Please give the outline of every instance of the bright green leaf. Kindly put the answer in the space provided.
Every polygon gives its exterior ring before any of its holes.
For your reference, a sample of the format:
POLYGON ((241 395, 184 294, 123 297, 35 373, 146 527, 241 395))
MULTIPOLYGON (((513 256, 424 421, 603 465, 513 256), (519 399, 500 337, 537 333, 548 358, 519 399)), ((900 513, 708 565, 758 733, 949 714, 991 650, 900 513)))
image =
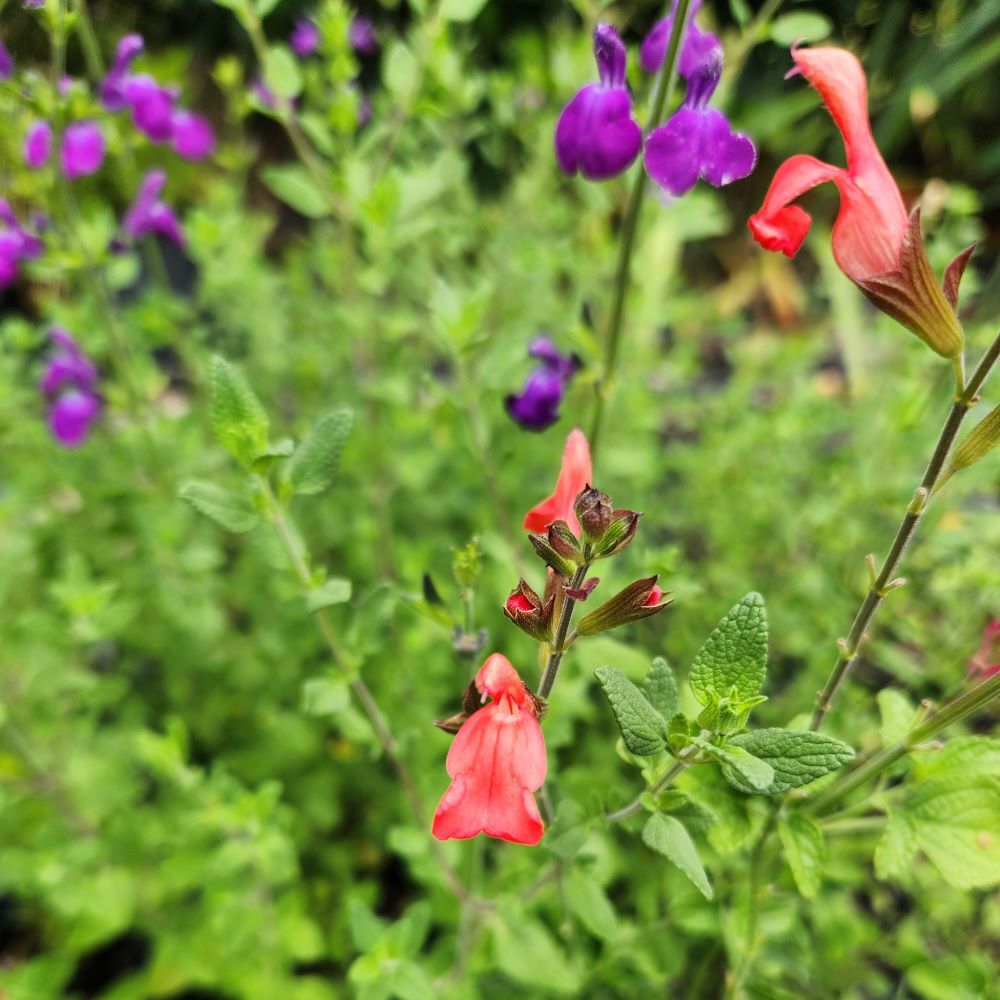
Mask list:
MULTIPOLYGON (((732 738, 731 744, 742 748, 755 757, 767 762, 774 769, 774 780, 765 790, 767 794, 778 794, 807 784, 840 767, 854 756, 853 749, 841 741, 821 733, 772 728, 744 733, 732 738)), ((752 793, 755 789, 734 772, 726 771, 727 780, 742 791, 752 793)))
POLYGON ((328 414, 319 420, 295 451, 285 470, 285 477, 292 493, 310 495, 321 493, 330 486, 338 469, 344 444, 351 430, 353 416, 349 409, 343 408, 328 414))
POLYGON ((772 41, 783 47, 791 46, 798 41, 817 42, 828 37, 832 29, 831 22, 823 14, 807 11, 785 14, 775 19, 770 28, 770 36, 772 41))
POLYGON ((754 756, 740 746, 731 743, 721 747, 699 737, 692 737, 691 742, 700 747, 722 765, 722 773, 729 780, 729 775, 734 772, 737 776, 737 780, 731 782, 739 789, 744 791, 748 784, 756 791, 765 791, 772 785, 775 776, 773 768, 769 763, 754 756))
POLYGON ((576 856, 586 840, 589 830, 586 814, 582 806, 572 799, 564 799, 559 804, 555 817, 542 842, 543 846, 562 860, 569 860, 576 856))
POLYGON ((642 693, 650 704, 661 716, 665 720, 669 720, 678 710, 678 686, 673 672, 666 659, 662 657, 657 657, 653 660, 649 671, 640 687, 642 693))
POLYGON ((402 41, 394 41, 388 47, 383 60, 383 79, 388 90, 395 98, 407 98, 416 85, 418 74, 418 65, 411 51, 402 41))
POLYGON ((901 692, 892 688, 886 688, 879 692, 876 698, 880 713, 881 725, 879 730, 880 738, 884 746, 889 746, 903 739, 914 721, 915 709, 907 697, 901 692))
POLYGON ((877 877, 881 879, 901 879, 909 869, 914 855, 918 848, 916 833, 910 820, 904 813, 892 811, 882 836, 875 848, 874 857, 874 866, 877 877))
POLYGON ((595 937, 606 940, 614 937, 618 929, 617 915, 606 894, 590 873, 574 866, 564 884, 566 902, 569 909, 595 937))
POLYGON ((443 17, 449 20, 460 22, 468 22, 474 20, 482 10, 488 0, 442 0, 440 12, 443 17))
POLYGON ((298 96, 302 88, 302 77, 298 61, 289 49, 282 45, 272 45, 267 52, 266 71, 267 83, 277 96, 289 100, 298 96))
POLYGON ((605 693, 628 751, 637 756, 652 756, 663 753, 666 749, 666 723, 656 710, 652 707, 640 691, 621 671, 611 667, 599 667, 594 674, 605 693))
POLYGON ((195 509, 229 531, 240 533, 252 530, 259 522, 259 516, 250 501, 243 495, 226 490, 210 483, 200 482, 190 482, 181 487, 179 495, 195 509))
POLYGON ((652 814, 643 829, 642 838, 648 847, 666 857, 683 872, 707 899, 711 899, 714 894, 695 846, 688 832, 681 822, 674 817, 652 814))
POLYGON ((797 887, 802 896, 808 899, 814 899, 820 887, 826 852, 822 831, 818 825, 809 817, 800 812, 792 812, 779 818, 778 832, 797 887))
POLYGON ((261 171, 261 180, 276 197, 307 218, 318 219, 329 215, 331 210, 330 204, 305 168, 297 164, 280 164, 270 166, 261 171))
POLYGON ((269 422, 265 411, 241 373, 224 359, 217 356, 212 361, 210 381, 211 402, 210 415, 213 432, 218 441, 239 461, 249 468, 258 455, 266 448, 269 422))
POLYGON ((727 613, 695 657, 690 678, 691 687, 700 702, 706 705, 713 694, 720 698, 727 698, 734 690, 737 701, 748 699, 758 694, 763 684, 766 671, 768 631, 764 600, 760 594, 749 593, 727 613))
POLYGON ((1000 740, 984 736, 969 736, 952 739, 940 750, 917 751, 913 755, 921 776, 938 778, 953 777, 964 780, 977 776, 1000 775, 1000 740))
POLYGON ((306 598, 308 610, 312 612, 331 606, 349 601, 352 593, 352 586, 351 581, 347 579, 334 577, 327 580, 319 587, 309 592, 306 598))
POLYGON ((262 18, 268 15, 278 4, 281 0, 256 0, 256 10, 258 17, 262 18))

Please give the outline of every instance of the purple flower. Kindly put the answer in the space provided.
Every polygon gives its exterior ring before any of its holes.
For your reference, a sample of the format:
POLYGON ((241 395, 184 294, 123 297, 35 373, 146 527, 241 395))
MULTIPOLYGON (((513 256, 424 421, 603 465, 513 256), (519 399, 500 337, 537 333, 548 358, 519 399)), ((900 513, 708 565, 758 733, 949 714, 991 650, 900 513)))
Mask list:
POLYGON ((50 157, 52 144, 52 129, 50 124, 45 120, 33 122, 27 132, 24 145, 24 158, 28 167, 32 169, 38 169, 44 166, 50 157))
POLYGON ((103 133, 98 123, 91 120, 72 123, 64 131, 61 143, 61 163, 63 174, 70 179, 93 174, 99 169, 103 161, 105 149, 103 133))
POLYGON ((170 140, 173 134, 173 119, 177 93, 172 89, 161 87, 155 79, 147 74, 137 74, 126 77, 123 86, 123 91, 126 102, 131 107, 133 123, 137 129, 154 142, 165 142, 170 140))
POLYGON ((67 331, 56 328, 49 333, 55 349, 49 358, 39 386, 49 404, 48 422, 51 432, 58 443, 67 448, 76 448, 84 443, 101 409, 101 401, 97 391, 98 378, 96 369, 67 331))
POLYGON ((172 121, 172 145, 178 155, 189 160, 197 160, 213 154, 215 147, 215 136, 211 124, 203 117, 183 109, 174 113, 172 121))
POLYGON ((153 233, 159 233, 182 248, 186 245, 186 239, 174 212, 160 197, 166 182, 166 173, 161 170, 151 170, 143 179, 136 197, 123 219, 123 231, 128 241, 133 242, 153 233))
POLYGON ((9 204, 5 199, 0 198, 0 220, 5 226, 0 232, 0 289, 10 285, 18 277, 21 260, 37 258, 42 252, 42 244, 39 238, 26 231, 21 225, 9 204))
POLYGON ((105 109, 111 111, 120 111, 129 106, 124 91, 125 84, 132 62, 143 51, 144 41, 139 34, 130 34, 122 37, 118 43, 114 60, 100 87, 101 100, 105 109))
POLYGON ((0 39, 0 81, 4 81, 10 79, 13 73, 14 63, 12 56, 4 44, 0 39))
MULTIPOLYGON (((711 33, 701 31, 693 20, 701 4, 701 0, 694 0, 690 5, 687 29, 680 52, 678 71, 683 78, 688 79, 711 49, 719 46, 719 39, 711 33)), ((657 22, 643 41, 640 50, 640 64, 645 71, 651 73, 657 72, 664 61, 676 12, 677 0, 674 0, 671 15, 657 22)))
POLYGON ((250 87, 251 93, 256 100, 265 108, 272 111, 276 106, 276 98, 274 94, 258 74, 252 81, 250 87))
POLYGON ((667 122, 648 135, 644 151, 644 165, 649 176, 673 196, 679 196, 691 189, 700 177, 717 188, 748 175, 755 166, 757 154, 753 143, 746 135, 733 132, 725 116, 707 105, 722 75, 722 50, 716 46, 690 74, 686 95, 681 106, 667 122))
POLYGON ((42 9, 44 6, 45 0, 23 0, 23 7, 26 9, 42 9))
POLYGON ((558 419, 558 412, 566 387, 580 364, 575 355, 561 355, 548 337, 540 336, 533 341, 529 348, 528 354, 542 363, 529 374, 520 394, 508 395, 505 399, 505 407, 510 417, 523 428, 535 431, 544 430, 558 419))
POLYGON ((348 35, 350 45, 358 53, 364 55, 373 55, 379 50, 379 44, 372 20, 364 14, 356 14, 350 23, 348 35))
POLYGON ((594 31, 594 49, 601 83, 584 86, 562 111, 555 132, 555 144, 557 159, 562 170, 571 176, 578 171, 588 179, 601 180, 613 177, 625 170, 634 160, 641 146, 642 139, 640 127, 631 117, 631 100, 625 79, 626 51, 615 29, 608 24, 599 24, 594 31))
POLYGON ((291 47, 297 55, 304 58, 312 54, 318 49, 321 39, 319 28, 311 18, 299 18, 295 24, 289 40, 291 47))

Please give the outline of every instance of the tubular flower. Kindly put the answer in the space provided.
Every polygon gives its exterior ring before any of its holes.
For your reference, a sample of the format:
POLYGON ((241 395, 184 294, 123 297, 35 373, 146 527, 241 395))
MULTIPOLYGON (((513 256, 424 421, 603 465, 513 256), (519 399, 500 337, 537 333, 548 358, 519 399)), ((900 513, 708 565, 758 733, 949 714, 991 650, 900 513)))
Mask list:
POLYGON ((539 843, 544 829, 533 793, 544 784, 547 768, 546 752, 535 701, 508 660, 499 653, 490 655, 475 677, 475 685, 484 700, 491 697, 492 702, 472 713, 459 729, 447 756, 446 767, 452 781, 439 803, 433 819, 432 832, 437 839, 466 839, 482 833, 511 842, 532 845, 539 843))
POLYGON ((592 466, 588 442, 580 428, 574 428, 567 437, 555 492, 526 513, 523 523, 524 530, 534 533, 544 533, 549 525, 557 521, 565 521, 575 535, 580 533, 580 524, 574 511, 574 502, 578 494, 584 490, 592 478, 592 466))
POLYGON ((716 45, 709 50, 691 72, 684 101, 667 122, 649 133, 644 150, 644 166, 649 176, 673 196, 679 196, 691 189, 700 177, 717 188, 747 176, 754 169, 757 153, 752 141, 745 135, 733 132, 726 118, 720 111, 707 107, 720 79, 723 65, 721 46, 716 45))
POLYGON ((101 401, 97 391, 97 371, 67 331, 57 328, 49 333, 55 349, 49 359, 39 387, 49 402, 49 425, 52 435, 65 448, 76 448, 84 443, 92 425, 100 413, 101 401))
POLYGON ((101 168, 105 153, 105 144, 102 130, 97 122, 89 120, 72 123, 67 127, 62 136, 61 145, 61 166, 64 176, 71 180, 79 177, 93 174, 101 168))
MULTIPOLYGON (((842 136, 846 150, 847 168, 834 167, 807 155, 796 155, 785 161, 776 172, 760 209, 747 223, 760 246, 794 257, 812 224, 810 216, 792 201, 822 182, 831 180, 838 188, 841 204, 833 229, 832 252, 839 267, 876 306, 894 317, 940 354, 952 357, 962 346, 962 335, 951 304, 935 281, 923 246, 918 215, 908 219, 902 196, 875 143, 868 116, 866 76, 860 63, 849 51, 833 48, 792 49, 795 67, 820 94, 842 136)), ((958 259, 949 267, 956 288, 966 257, 958 259)))
POLYGON ((135 199, 124 217, 122 228, 127 242, 133 242, 153 233, 158 233, 182 248, 186 245, 186 239, 174 212, 160 197, 166 182, 166 176, 163 170, 152 170, 145 175, 135 199))
POLYGON ((304 58, 314 53, 319 47, 321 36, 318 26, 311 18, 303 17, 296 21, 289 39, 290 46, 297 55, 304 58))
POLYGON ((351 21, 348 34, 349 43, 356 53, 363 55, 373 55, 379 50, 379 43, 373 22, 370 18, 362 14, 356 14, 351 21))
POLYGON ((615 176, 627 168, 636 158, 642 143, 641 129, 631 117, 631 101, 626 82, 626 50, 615 29, 609 24, 599 24, 594 30, 594 51, 599 71, 600 83, 588 85, 579 90, 560 115, 555 134, 556 155, 561 169, 569 175, 580 173, 590 180, 604 180, 615 176))
POLYGON ((520 394, 508 395, 504 400, 508 414, 518 424, 528 430, 541 431, 555 423, 559 415, 558 411, 567 385, 578 367, 578 359, 572 355, 561 355, 549 338, 542 336, 536 338, 529 347, 528 355, 540 361, 540 365, 529 375, 520 394))
MULTIPOLYGON (((689 10, 689 18, 678 61, 678 72, 684 79, 689 79, 707 54, 713 49, 719 47, 719 41, 716 35, 700 30, 693 20, 701 5, 701 0, 692 0, 689 10)), ((674 0, 671 15, 657 22, 643 41, 640 50, 640 64, 645 71, 651 73, 657 72, 663 63, 669 42, 678 1, 674 0)))
POLYGON ((50 124, 45 120, 33 122, 26 135, 24 146, 24 156, 27 166, 32 169, 39 169, 45 165, 50 157, 52 144, 52 129, 50 124))
POLYGON ((1000 618, 992 618, 984 629, 979 649, 969 661, 968 668, 969 676, 978 675, 984 680, 1000 672, 1000 618))
POLYGON ((37 258, 43 251, 41 239, 24 229, 8 202, 0 197, 0 221, 4 225, 0 232, 0 290, 15 281, 19 274, 19 265, 22 260, 37 258))

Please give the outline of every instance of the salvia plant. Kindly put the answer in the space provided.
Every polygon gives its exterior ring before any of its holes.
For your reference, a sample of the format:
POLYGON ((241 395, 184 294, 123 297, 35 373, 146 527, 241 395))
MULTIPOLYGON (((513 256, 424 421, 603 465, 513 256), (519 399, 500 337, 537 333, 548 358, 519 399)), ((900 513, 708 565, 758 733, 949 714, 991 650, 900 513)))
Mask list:
MULTIPOLYGON (((4 319, 8 460, 0 493, 9 540, 0 543, 7 621, 0 703, 0 996, 385 998, 542 996, 983 997, 995 995, 1000 873, 1000 742, 989 733, 1000 689, 1000 620, 993 605, 953 664, 959 606, 996 599, 996 495, 964 550, 962 488, 996 460, 1000 413, 988 400, 1000 337, 983 346, 959 292, 976 247, 924 231, 941 206, 900 186, 871 128, 866 67, 819 14, 731 4, 736 29, 700 0, 673 0, 639 33, 630 4, 578 4, 574 32, 528 43, 506 57, 518 72, 475 70, 474 43, 504 21, 506 4, 469 0, 370 5, 223 0, 202 7, 241 42, 212 67, 213 98, 133 24, 94 19, 84 0, 28 1, 4 6, 0 59, 7 153, 19 166, 0 193, 0 281, 21 313, 4 319), (741 262, 721 294, 739 300, 752 272, 779 318, 802 294, 788 259, 810 248, 840 325, 891 345, 866 400, 856 335, 841 332, 850 424, 826 433, 821 391, 782 415, 795 367, 757 338, 742 364, 770 366, 769 397, 739 381, 713 391, 693 369, 640 372, 683 249, 707 255, 708 237, 727 237, 723 256, 741 262), (923 402, 892 403, 896 375, 927 384, 934 364, 951 391, 927 455, 923 402), (774 109, 749 110, 736 93, 752 50, 772 37, 791 60, 761 62, 774 109), (835 645, 819 632, 849 603, 832 580, 855 564, 867 579, 835 645), (926 519, 959 571, 947 574, 915 548, 909 588, 901 572, 926 519), (504 196, 472 195, 459 149, 506 177, 504 196), (840 203, 817 228, 799 199, 829 181, 840 203), (759 150, 843 146, 843 167, 797 151, 773 170, 759 150), (629 400, 640 377, 651 380, 659 425, 629 400), (895 467, 858 495, 867 451, 895 467), (749 200, 763 198, 731 226, 717 191, 749 200), (796 448, 825 471, 780 478, 796 448), (283 215, 273 233, 252 200, 265 194, 283 215), (822 558, 795 550, 822 520, 822 558), (893 652, 869 659, 866 645, 895 628, 893 652), (844 435, 856 441, 857 462, 829 460, 844 435), (810 126, 797 130, 782 101, 797 101, 810 126), (680 425, 662 421, 691 384, 680 425), (824 656, 826 677, 789 669, 824 656), (711 391, 732 394, 713 426, 711 391), (687 466, 667 454, 686 435, 687 466), (937 666, 954 682, 926 686, 937 666)), ((968 12, 963 44, 1000 24, 995 14, 968 12)), ((694 322, 714 307, 678 289, 694 322)), ((710 313, 736 332, 749 310, 710 313)))

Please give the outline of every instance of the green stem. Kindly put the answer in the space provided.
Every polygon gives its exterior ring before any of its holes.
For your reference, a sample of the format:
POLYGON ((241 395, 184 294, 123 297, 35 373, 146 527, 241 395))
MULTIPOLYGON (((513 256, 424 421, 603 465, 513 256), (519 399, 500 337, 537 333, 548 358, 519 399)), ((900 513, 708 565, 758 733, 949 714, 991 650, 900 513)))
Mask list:
POLYGON ((606 815, 605 820, 610 823, 620 822, 638 813, 643 808, 643 798, 645 794, 655 795, 666 789, 690 764, 694 763, 694 756, 696 749, 693 745, 682 750, 672 765, 644 794, 618 810, 606 815))
MULTIPOLYGON (((612 393, 613 378, 617 367, 627 294, 630 282, 631 265, 647 176, 640 166, 634 179, 621 235, 612 304, 605 340, 601 373, 596 383, 594 410, 589 437, 591 454, 595 459, 603 428, 606 405, 612 393)), ((691 0, 678 0, 666 56, 656 79, 648 124, 649 131, 658 125, 675 84, 681 40, 686 29, 691 0)))
MULTIPOLYGON (((350 689, 366 714, 377 739, 394 769, 416 823, 423 831, 428 829, 427 819, 416 784, 403 761, 400 749, 375 698, 363 680, 356 674, 357 664, 341 645, 332 621, 326 609, 320 608, 312 615, 327 647, 334 665, 348 676, 350 689)), ((315 586, 307 555, 299 541, 297 533, 265 475, 256 474, 254 480, 264 499, 266 513, 288 557, 297 579, 306 595, 314 590, 315 586)), ((438 842, 429 837, 429 844, 445 880, 452 892, 464 902, 477 906, 485 904, 471 896, 445 858, 438 842)))
POLYGON ((828 788, 809 803, 806 808, 812 813, 829 812, 832 807, 898 761, 915 747, 925 742, 949 726, 975 713, 1000 695, 1000 673, 958 695, 912 729, 904 739, 870 757, 844 778, 828 788))
MULTIPOLYGON (((851 672, 868 627, 890 589, 897 570, 927 506, 929 498, 941 474, 946 460, 960 429, 984 382, 1000 355, 1000 334, 986 352, 968 382, 957 392, 921 481, 908 507, 887 555, 876 577, 872 582, 846 639, 842 641, 837 660, 825 686, 818 694, 810 725, 813 731, 820 729, 839 691, 851 672)), ((960 377, 961 366, 956 362, 956 377, 960 377)))
MULTIPOLYGON (((555 682, 559 667, 565 651, 565 643, 576 600, 569 596, 565 595, 559 619, 547 661, 541 677, 537 694, 541 699, 547 699, 555 682)), ((579 589, 584 582, 590 563, 586 563, 577 569, 569 585, 570 589, 579 589)))

